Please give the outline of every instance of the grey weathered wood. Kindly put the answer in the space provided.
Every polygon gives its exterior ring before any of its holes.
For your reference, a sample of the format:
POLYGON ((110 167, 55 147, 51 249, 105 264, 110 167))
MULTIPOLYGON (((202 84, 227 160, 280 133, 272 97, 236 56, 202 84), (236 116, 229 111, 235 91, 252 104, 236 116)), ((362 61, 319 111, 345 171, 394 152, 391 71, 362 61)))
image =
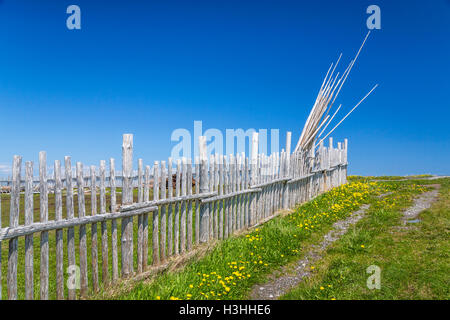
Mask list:
MULTIPOLYGON (((214 201, 213 205, 213 209, 214 229, 214 237, 215 239, 219 239, 219 203, 214 201)), ((218 173, 219 167, 219 156, 220 155, 216 154, 214 159, 214 174, 213 191, 214 191, 218 192, 219 176, 219 171, 218 173)))
MULTIPOLYGON (((162 204, 161 209, 161 241, 160 246, 161 258, 161 262, 165 262, 167 255, 167 240, 166 242, 167 234, 167 206, 162 204)), ((166 199, 166 185, 167 181, 166 170, 166 162, 161 160, 161 175, 160 192, 160 196, 161 200, 166 199)))
MULTIPOLYGON (((258 133, 254 132, 252 136, 251 155, 251 162, 250 160, 251 172, 250 180, 249 184, 251 185, 255 185, 256 183, 257 178, 258 150, 258 133)), ((255 194, 251 194, 250 197, 250 218, 249 225, 252 226, 255 222, 257 211, 257 202, 256 204, 257 197, 255 194)))
MULTIPOLYGON (((91 223, 91 264, 92 272, 91 270, 93 287, 94 292, 97 292, 99 290, 98 269, 98 248, 97 223, 91 223)), ((94 216, 97 214, 97 203, 96 178, 97 180, 96 173, 96 167, 91 165, 90 169, 91 177, 90 181, 91 183, 90 187, 91 197, 91 215, 94 216)))
MULTIPOLYGON (((159 223, 158 218, 159 214, 158 211, 154 211, 152 217, 153 217, 152 244, 152 251, 153 263, 154 265, 159 264, 160 260, 159 253, 159 223)), ((154 179, 153 186, 153 197, 155 201, 159 199, 159 162, 155 160, 154 164, 154 168, 153 175, 154 179)))
MULTIPOLYGON (((144 212, 143 215, 143 266, 144 270, 145 270, 148 264, 148 239, 149 235, 148 224, 148 212, 144 212)), ((149 199, 150 174, 150 166, 147 165, 145 171, 145 180, 144 197, 144 201, 148 201, 149 199)))
MULTIPOLYGON (((113 219, 111 221, 111 242, 112 264, 112 280, 115 281, 119 278, 118 256, 118 243, 117 224, 117 220, 113 219)), ((115 168, 115 159, 111 158, 110 161, 110 183, 111 205, 111 212, 116 212, 117 208, 116 207, 116 191, 115 168)))
POLYGON ((158 207, 156 206, 149 207, 123 212, 100 214, 93 216, 86 216, 78 218, 66 219, 59 221, 52 220, 44 223, 36 222, 26 226, 20 226, 13 228, 11 227, 0 229, 0 241, 11 239, 17 237, 29 235, 34 233, 54 230, 86 225, 88 224, 101 222, 121 218, 130 218, 145 212, 149 212, 156 211, 158 207))
MULTIPOLYGON (((230 177, 229 175, 230 181, 229 179, 230 187, 230 193, 234 194, 236 191, 235 181, 236 177, 235 174, 235 160, 232 154, 230 154, 229 157, 229 163, 230 177)), ((233 195, 230 199, 230 206, 229 227, 229 235, 233 234, 235 230, 235 200, 233 195)))
MULTIPOLYGON (((64 261, 63 244, 63 229, 57 229, 56 232, 56 296, 58 300, 64 300, 64 276, 63 265, 64 261)), ((59 160, 54 161, 54 167, 55 191, 54 193, 55 197, 55 220, 59 221, 63 219, 62 214, 62 192, 61 169, 61 165, 59 160)))
MULTIPOLYGON (((243 196, 242 194, 237 197, 238 201, 237 229, 240 230, 243 228, 244 214, 244 194, 243 196)), ((244 166, 244 155, 239 155, 238 161, 237 176, 238 176, 237 181, 237 186, 239 191, 243 190, 243 186, 244 166)))
MULTIPOLYGON (((33 235, 29 235, 25 237, 25 299, 32 300, 34 296, 34 274, 33 261, 34 257, 33 246, 33 235)), ((34 208, 33 195, 33 162, 26 162, 26 173, 25 196, 25 225, 31 225, 34 221, 33 212, 34 208)), ((0 224, 0 230, 1 228, 1 222, 0 224)), ((0 205, 1 208, 1 202, 0 205)))
POLYGON ((121 207, 119 211, 122 212, 138 209, 144 208, 150 206, 158 206, 165 205, 173 203, 178 203, 182 201, 186 201, 202 199, 212 197, 217 195, 217 191, 213 191, 215 192, 210 192, 199 194, 180 196, 170 198, 154 200, 141 203, 136 203, 129 205, 125 205, 121 207))
MULTIPOLYGON (((249 196, 248 194, 244 196, 245 201, 244 204, 244 227, 248 228, 249 226, 250 203, 250 194, 249 196)), ((243 185, 242 189, 244 190, 248 188, 249 184, 249 160, 246 156, 245 158, 244 167, 244 174, 243 185)))
MULTIPOLYGON (((196 199, 195 204, 195 243, 199 245, 199 240, 200 220, 200 209, 199 211, 200 201, 196 199)), ((195 158, 195 183, 196 181, 195 187, 195 191, 196 195, 200 194, 200 161, 198 156, 196 157, 195 158)))
MULTIPOLYGON (((102 254, 102 280, 104 285, 108 284, 109 280, 109 271, 108 264, 109 266, 108 251, 108 231, 106 222, 101 222, 101 232, 102 254)), ((100 180, 100 214, 105 214, 106 212, 106 161, 101 159, 100 164, 99 172, 100 180)))
MULTIPOLYGON (((214 233, 214 202, 212 201, 213 202, 208 202, 209 210, 209 232, 208 230, 209 240, 213 239, 214 233)), ((214 181, 215 177, 214 172, 215 159, 213 155, 211 153, 210 157, 209 166, 209 172, 208 170, 209 176, 209 189, 210 191, 214 191, 214 181)))
MULTIPOLYGON (((183 253, 186 251, 186 215, 187 205, 186 201, 182 201, 181 203, 180 216, 180 252, 183 253)), ((182 159, 182 165, 181 188, 181 196, 184 197, 187 195, 187 160, 184 156, 182 159)))
MULTIPOLYGON (((19 225, 20 199, 20 189, 21 173, 22 157, 15 155, 13 160, 12 173, 12 184, 10 198, 10 227, 14 228, 19 225)), ((13 238, 9 240, 8 267, 7 281, 8 295, 8 300, 17 300, 17 274, 18 252, 18 238, 13 238)))
MULTIPOLYGON (((193 240, 193 208, 192 201, 188 200, 187 203, 187 249, 189 252, 192 248, 193 240)), ((188 158, 187 169, 187 196, 192 196, 192 162, 191 158, 188 158)))
MULTIPOLYGON (((218 201, 219 206, 218 211, 218 228, 219 226, 218 233, 218 238, 220 239, 224 239, 224 203, 223 199, 218 201)), ((218 189, 218 194, 219 196, 223 195, 224 191, 224 169, 223 165, 224 161, 224 157, 220 155, 218 159, 219 159, 219 168, 218 189)))
MULTIPOLYGON (((48 252, 49 254, 48 239, 48 232, 44 230, 41 234, 40 245, 40 297, 41 300, 48 300, 48 291, 49 269, 49 259, 48 252)), ((39 154, 39 164, 40 186, 40 222, 47 222, 48 218, 48 197, 47 174, 46 153, 42 151, 39 154)))
MULTIPOLYGON (((168 206, 168 211, 167 215, 168 225, 167 230, 168 228, 167 237, 167 255, 170 256, 173 254, 173 204, 169 203, 168 206)), ((168 162, 168 197, 166 198, 171 199, 173 196, 173 188, 172 169, 173 167, 172 158, 169 157, 168 162)))
MULTIPOLYGON (((66 199, 66 216, 68 220, 73 219, 74 217, 74 204, 73 193, 72 172, 71 159, 68 155, 65 158, 65 167, 66 199)), ((75 246, 74 227, 68 227, 67 232, 68 267, 72 267, 76 265, 75 254, 75 246)), ((69 286, 68 291, 68 299, 73 301, 76 297, 76 289, 69 286)))
MULTIPOLYGON (((86 225, 80 225, 79 230, 79 247, 80 255, 79 253, 80 269, 80 293, 82 297, 86 297, 88 293, 88 282, 87 259, 87 250, 86 229, 86 225)), ((81 218, 85 217, 85 200, 84 187, 83 166, 81 162, 76 162, 77 183, 78 213, 78 217, 81 218)))
MULTIPOLYGON (((133 144, 133 134, 123 134, 122 155, 122 205, 131 204, 133 201, 132 172, 133 144)), ((122 277, 129 277, 133 271, 133 219, 129 218, 124 218, 122 221, 121 243, 122 247, 122 277)))
MULTIPOLYGON (((209 192, 209 187, 208 166, 206 154, 206 136, 199 136, 200 172, 200 193, 204 193, 209 192)), ((209 238, 209 205, 200 205, 200 222, 199 239, 201 243, 207 242, 209 238)))
MULTIPOLYGON (((230 201, 227 197, 227 199, 224 199, 224 238, 228 238, 229 237, 230 229, 230 201)), ((231 193, 230 188, 230 166, 228 161, 227 160, 227 156, 223 156, 224 176, 224 195, 227 194, 231 193)))
MULTIPOLYGON (((180 231, 179 233, 180 225, 180 219, 179 215, 180 207, 180 202, 176 202, 175 205, 175 213, 174 217, 175 221, 174 228, 174 252, 177 256, 178 255, 180 251, 180 231)), ((176 183, 176 197, 180 197, 181 195, 181 160, 177 158, 177 162, 176 183)))
MULTIPOLYGON (((138 216, 138 228, 137 251, 137 272, 139 273, 143 272, 143 236, 144 238, 143 231, 143 216, 138 216)), ((144 201, 143 198, 144 197, 143 192, 143 161, 142 159, 138 159, 138 197, 137 201, 138 203, 142 203, 144 201)))

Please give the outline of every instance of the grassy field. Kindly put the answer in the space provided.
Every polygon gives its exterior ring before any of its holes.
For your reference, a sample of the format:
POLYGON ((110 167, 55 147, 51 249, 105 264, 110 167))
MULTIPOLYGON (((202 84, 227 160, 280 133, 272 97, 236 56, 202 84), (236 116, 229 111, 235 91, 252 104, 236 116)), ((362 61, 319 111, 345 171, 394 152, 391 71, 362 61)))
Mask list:
POLYGON ((392 189, 388 186, 380 183, 357 183, 345 185, 328 192, 301 206, 291 214, 280 216, 246 234, 231 238, 218 244, 211 252, 177 272, 167 273, 158 277, 153 281, 140 283, 125 292, 118 292, 110 298, 122 299, 245 299, 254 284, 265 279, 272 271, 297 259, 301 256, 301 248, 315 242, 327 231, 335 221, 344 218, 364 203, 370 202, 374 196, 392 189))
POLYGON ((450 265, 449 255, 450 251, 449 235, 450 227, 450 178, 431 181, 410 181, 391 184, 396 186, 396 192, 384 199, 374 202, 365 219, 363 219, 329 249, 323 259, 317 264, 314 276, 305 281, 281 299, 441 299, 450 299, 450 277, 448 273, 450 265), (419 183, 423 184, 440 183, 440 199, 428 210, 423 211, 420 215, 421 222, 416 224, 408 224, 406 228, 400 226, 401 210, 411 204, 412 197, 417 193, 419 183), (366 282, 369 275, 366 270, 371 264, 381 268, 381 278, 380 289, 367 289, 366 282))

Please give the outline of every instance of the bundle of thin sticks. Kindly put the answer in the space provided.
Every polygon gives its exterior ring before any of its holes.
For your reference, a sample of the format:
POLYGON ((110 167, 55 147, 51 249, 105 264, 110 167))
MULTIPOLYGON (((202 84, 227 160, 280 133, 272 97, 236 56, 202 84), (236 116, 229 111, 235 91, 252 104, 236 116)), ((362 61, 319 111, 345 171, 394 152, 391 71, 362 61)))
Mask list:
POLYGON ((332 63, 328 70, 311 111, 304 126, 302 133, 294 150, 294 152, 305 151, 311 150, 315 145, 317 145, 327 137, 374 91, 374 90, 378 85, 377 83, 349 112, 322 138, 320 138, 333 120, 340 109, 342 105, 339 105, 330 117, 330 112, 332 109, 333 105, 350 73, 370 33, 370 30, 366 36, 355 57, 349 64, 341 76, 339 72, 335 73, 336 69, 342 56, 341 53, 336 63, 332 63), (321 141, 317 142, 318 138, 321 141))

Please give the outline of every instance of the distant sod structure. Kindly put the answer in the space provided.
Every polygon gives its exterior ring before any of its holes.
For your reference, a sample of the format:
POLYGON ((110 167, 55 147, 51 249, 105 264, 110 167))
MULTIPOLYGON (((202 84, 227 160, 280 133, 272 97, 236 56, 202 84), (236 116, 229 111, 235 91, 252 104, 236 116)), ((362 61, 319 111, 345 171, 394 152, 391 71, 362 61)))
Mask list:
POLYGON ((165 269, 173 258, 188 255, 206 243, 231 237, 236 232, 257 226, 273 218, 282 210, 292 209, 322 193, 346 183, 348 146, 347 139, 334 145, 331 137, 327 148, 322 142, 374 89, 373 89, 324 137, 320 138, 341 107, 330 118, 328 114, 362 47, 339 79, 334 73, 338 62, 330 67, 295 149, 291 153, 291 132, 287 132, 285 150, 267 155, 258 151, 258 133, 253 133, 250 154, 211 155, 208 160, 206 149, 206 136, 199 137, 199 157, 194 159, 169 159, 146 165, 142 159, 137 160, 137 169, 133 167, 133 134, 123 134, 121 171, 116 171, 116 159, 103 160, 96 166, 86 166, 79 162, 73 165, 70 156, 64 157, 64 171, 60 160, 53 161, 53 175, 47 173, 48 164, 45 151, 39 154, 39 178, 33 178, 34 164, 30 161, 23 163, 21 156, 14 156, 11 176, 0 199, 0 299, 71 299, 84 298, 123 279, 140 277, 165 269))

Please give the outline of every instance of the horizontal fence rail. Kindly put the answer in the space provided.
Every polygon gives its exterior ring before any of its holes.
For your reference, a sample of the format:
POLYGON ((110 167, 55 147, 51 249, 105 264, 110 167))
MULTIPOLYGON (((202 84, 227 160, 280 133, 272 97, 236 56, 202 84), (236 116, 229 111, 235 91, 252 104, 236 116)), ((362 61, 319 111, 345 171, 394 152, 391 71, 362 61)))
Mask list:
POLYGON ((118 175, 114 159, 99 162, 99 166, 84 166, 79 161, 72 168, 71 157, 65 156, 63 169, 59 160, 48 166, 45 151, 39 154, 38 177, 33 177, 34 164, 29 161, 23 164, 21 156, 14 156, 11 177, 0 182, 2 193, 0 197, 0 298, 15 299, 71 299, 84 298, 118 281, 139 274, 172 258, 192 251, 197 245, 213 240, 226 239, 241 230, 253 227, 271 219, 281 210, 291 209, 332 188, 346 183, 347 171, 347 140, 334 147, 332 137, 327 148, 322 143, 314 150, 290 153, 290 132, 284 150, 268 155, 258 153, 258 134, 253 135, 250 157, 240 154, 226 156, 213 154, 207 160, 205 137, 199 137, 200 156, 193 160, 185 158, 165 161, 155 161, 152 166, 144 164, 142 159, 137 160, 137 170, 133 168, 133 135, 124 134, 122 149, 122 169, 118 175))

